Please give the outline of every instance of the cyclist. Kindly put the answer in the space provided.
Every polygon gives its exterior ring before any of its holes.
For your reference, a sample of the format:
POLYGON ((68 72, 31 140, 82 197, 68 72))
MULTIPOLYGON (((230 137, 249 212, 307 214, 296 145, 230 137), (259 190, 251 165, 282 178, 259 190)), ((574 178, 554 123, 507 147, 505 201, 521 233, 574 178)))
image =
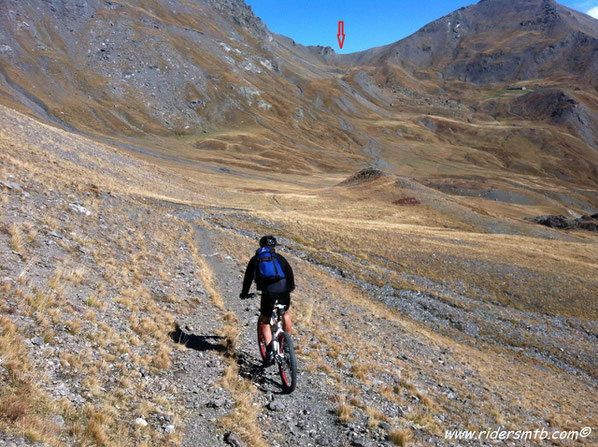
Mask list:
POLYGON ((275 252, 276 240, 274 236, 268 235, 262 237, 259 242, 260 246, 255 255, 250 259, 245 272, 242 291, 239 298, 244 299, 249 297, 248 293, 253 281, 255 281, 257 289, 262 291, 260 307, 260 319, 263 324, 263 335, 267 346, 266 357, 266 366, 272 365, 274 361, 274 356, 272 350, 272 335, 269 323, 276 302, 285 305, 285 311, 282 318, 283 330, 291 335, 292 323, 288 309, 290 305, 290 294, 295 288, 293 270, 285 258, 281 255, 275 252), (267 274, 270 266, 276 272, 275 276, 267 274))

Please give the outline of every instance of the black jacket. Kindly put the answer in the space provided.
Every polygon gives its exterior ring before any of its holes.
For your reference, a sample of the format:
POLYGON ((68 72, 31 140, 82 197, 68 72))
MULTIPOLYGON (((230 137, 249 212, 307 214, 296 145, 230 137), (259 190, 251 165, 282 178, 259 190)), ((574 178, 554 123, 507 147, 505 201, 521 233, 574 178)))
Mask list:
MULTIPOLYGON (((295 289, 295 284, 293 271, 290 265, 282 255, 275 253, 275 256, 279 263, 284 273, 285 277, 284 279, 273 284, 260 284, 259 281, 256 285, 258 290, 272 294, 283 295, 287 295, 295 289)), ((245 295, 249 292, 251 285, 255 278, 255 274, 257 266, 257 253, 250 260, 246 268, 243 284, 242 294, 245 295)))

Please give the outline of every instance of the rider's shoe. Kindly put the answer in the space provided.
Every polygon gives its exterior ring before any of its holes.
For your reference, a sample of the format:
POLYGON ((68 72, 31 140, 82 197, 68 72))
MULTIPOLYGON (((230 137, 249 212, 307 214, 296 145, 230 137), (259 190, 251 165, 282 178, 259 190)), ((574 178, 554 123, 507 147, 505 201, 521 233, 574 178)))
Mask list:
POLYGON ((275 361, 274 358, 273 344, 272 342, 267 346, 266 351, 266 356, 264 360, 264 366, 268 367, 269 366, 273 365, 275 361))

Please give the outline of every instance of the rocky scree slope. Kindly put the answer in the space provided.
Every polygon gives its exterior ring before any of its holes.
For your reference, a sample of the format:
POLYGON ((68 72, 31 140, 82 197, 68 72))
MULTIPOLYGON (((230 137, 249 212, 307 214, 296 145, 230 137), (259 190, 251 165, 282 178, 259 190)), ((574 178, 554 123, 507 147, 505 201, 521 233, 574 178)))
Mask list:
MULTIPOLYGON (((197 260, 192 228, 147 199, 153 185, 165 187, 173 179, 135 161, 96 143, 37 123, 3 107, 0 114, 2 124, 0 166, 0 375, 3 385, 0 391, 0 445, 133 445, 164 445, 181 442, 190 409, 186 401, 188 381, 194 384, 192 395, 204 403, 228 394, 217 382, 225 369, 220 354, 225 345, 221 343, 222 313, 205 291, 201 264, 197 260), (208 340, 206 349, 198 351, 189 362, 190 351, 178 349, 169 336, 177 318, 192 313, 208 340), (186 376, 177 375, 174 365, 187 362, 186 376)), ((217 429, 212 422, 220 416, 216 410, 207 406, 201 414, 192 416, 200 434, 197 445, 214 445, 217 429)))
POLYGON ((204 138, 196 149, 201 151, 237 152, 248 147, 245 158, 256 157, 256 166, 279 165, 276 150, 285 150, 290 168, 308 170, 321 164, 329 169, 339 165, 339 159, 322 156, 324 146, 331 153, 347 151, 346 163, 364 162, 364 155, 350 156, 360 149, 365 138, 344 130, 330 107, 335 108, 332 98, 351 91, 349 87, 339 83, 313 51, 304 48, 297 59, 269 31, 241 0, 222 2, 209 1, 187 2, 164 0, 65 2, 58 0, 35 2, 11 0, 0 4, 0 85, 1 99, 10 106, 29 111, 41 118, 78 132, 109 136, 174 136, 214 134, 214 138, 204 138), (260 127, 262 135, 253 137, 251 128, 260 127), (237 131, 242 133, 243 142, 234 140, 237 131), (220 137, 218 131, 233 132, 220 137))

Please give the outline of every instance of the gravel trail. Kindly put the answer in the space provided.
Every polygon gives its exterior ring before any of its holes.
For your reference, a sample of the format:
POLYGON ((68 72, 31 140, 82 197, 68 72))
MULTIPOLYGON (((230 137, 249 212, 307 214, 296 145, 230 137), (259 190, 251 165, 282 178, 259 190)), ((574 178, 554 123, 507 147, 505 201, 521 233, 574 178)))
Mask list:
POLYGON ((334 404, 330 399, 337 392, 323 383, 323 376, 305 371, 302 367, 301 358, 298 359, 298 388, 291 394, 283 394, 278 373, 275 367, 263 368, 256 343, 256 327, 259 310, 259 302, 257 298, 253 300, 240 300, 238 296, 241 288, 243 270, 232 256, 222 253, 222 248, 214 242, 219 236, 202 226, 196 225, 196 230, 201 253, 205 253, 207 261, 215 276, 217 285, 225 303, 226 308, 234 312, 242 325, 241 332, 236 348, 240 374, 254 384, 258 391, 254 404, 262 408, 257 418, 262 427, 264 437, 271 446, 351 445, 350 431, 343 431, 334 412, 334 404))

